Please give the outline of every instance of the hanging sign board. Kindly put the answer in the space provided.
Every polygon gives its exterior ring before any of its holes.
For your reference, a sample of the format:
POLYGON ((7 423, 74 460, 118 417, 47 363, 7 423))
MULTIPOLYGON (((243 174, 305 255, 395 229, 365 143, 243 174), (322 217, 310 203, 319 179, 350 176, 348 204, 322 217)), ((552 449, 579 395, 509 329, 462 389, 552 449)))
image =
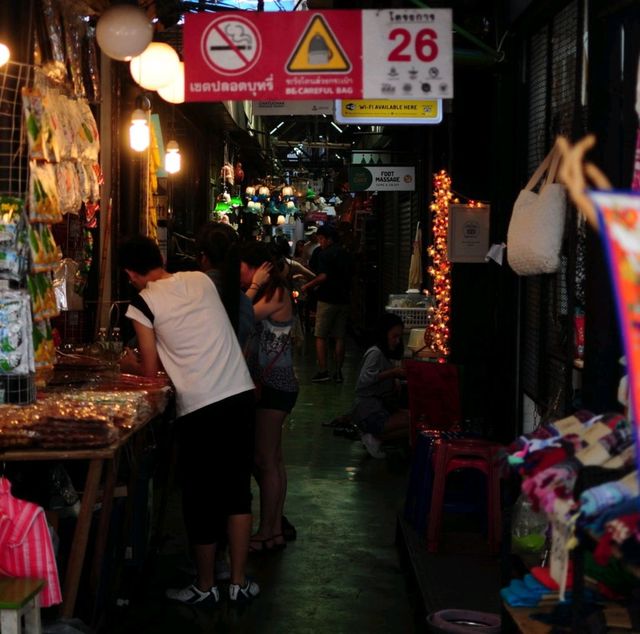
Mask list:
POLYGON ((396 10, 345 10, 286 12, 286 29, 280 12, 226 12, 218 14, 204 13, 186 14, 184 29, 185 101, 266 100, 373 99, 400 96, 407 99, 426 98, 449 98, 453 97, 452 54, 452 26, 450 9, 400 9, 396 10))
POLYGON ((448 251, 447 256, 450 262, 463 263, 485 263, 485 259, 489 246, 490 208, 487 204, 480 207, 458 204, 450 204, 449 208, 448 229, 448 251))
MULTIPOLYGON (((616 300, 618 319, 623 340, 628 372, 629 398, 630 405, 629 420, 634 421, 637 444, 640 421, 640 277, 637 273, 640 269, 640 194, 605 191, 592 191, 587 193, 597 207, 601 234, 606 252, 616 300)), ((635 458, 640 465, 640 451, 635 458)))
POLYGON ((253 102, 252 109, 254 115, 267 116, 303 115, 307 116, 327 114, 332 116, 334 113, 334 101, 328 100, 315 100, 313 101, 261 101, 253 102))
POLYGON ((381 99, 377 100, 335 100, 335 121, 346 124, 382 124, 386 125, 401 124, 439 124, 442 120, 442 100, 438 99, 426 100, 392 100, 381 99))
POLYGON ((390 9, 378 11, 374 10, 362 11, 363 53, 365 67, 363 91, 363 98, 395 98, 408 99, 431 98, 453 98, 452 9, 390 9))
POLYGON ((354 192, 363 191, 415 191, 415 167, 411 166, 375 166, 353 165, 349 169, 349 181, 350 191, 354 192))

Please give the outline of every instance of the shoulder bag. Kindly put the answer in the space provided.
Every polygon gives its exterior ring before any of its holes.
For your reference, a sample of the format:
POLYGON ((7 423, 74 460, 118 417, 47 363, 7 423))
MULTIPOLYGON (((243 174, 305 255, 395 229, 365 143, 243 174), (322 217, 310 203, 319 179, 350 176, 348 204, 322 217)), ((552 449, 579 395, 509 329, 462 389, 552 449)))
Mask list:
POLYGON ((559 150, 556 144, 533 174, 525 187, 519 194, 514 205, 507 236, 507 257, 510 266, 519 276, 555 273, 559 268, 566 213, 566 193, 563 185, 555 181, 561 157, 559 150), (533 191, 540 181, 543 181, 539 191, 533 191))

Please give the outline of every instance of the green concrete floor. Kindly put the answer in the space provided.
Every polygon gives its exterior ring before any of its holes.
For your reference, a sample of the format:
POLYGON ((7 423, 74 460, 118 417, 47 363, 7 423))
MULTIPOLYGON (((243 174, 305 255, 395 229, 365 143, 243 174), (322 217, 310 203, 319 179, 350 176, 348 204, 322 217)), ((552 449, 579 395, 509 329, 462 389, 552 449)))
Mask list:
POLYGON ((343 384, 312 384, 309 379, 316 369, 312 341, 297 353, 297 367, 301 385, 299 400, 284 432, 284 453, 288 471, 289 486, 285 513, 298 530, 298 539, 281 552, 251 556, 249 571, 261 585, 261 595, 241 612, 231 608, 225 603, 212 610, 173 605, 163 599, 164 588, 189 583, 190 577, 177 496, 171 498, 163 532, 164 538, 150 573, 137 580, 130 593, 130 607, 113 612, 101 630, 124 634, 144 632, 182 634, 213 632, 255 632, 260 634, 399 633, 423 631, 416 627, 409 578, 401 568, 395 542, 397 513, 403 506, 408 470, 407 452, 395 448, 383 461, 370 458, 360 443, 333 436, 331 428, 321 427, 321 422, 347 410, 351 402, 360 352, 354 345, 348 347, 343 384))

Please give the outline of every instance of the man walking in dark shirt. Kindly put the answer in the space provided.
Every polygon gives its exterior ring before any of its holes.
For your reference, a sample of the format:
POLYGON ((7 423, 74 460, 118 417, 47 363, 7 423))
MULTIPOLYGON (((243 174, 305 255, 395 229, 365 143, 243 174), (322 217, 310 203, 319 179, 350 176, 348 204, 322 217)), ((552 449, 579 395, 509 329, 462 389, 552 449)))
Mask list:
POLYGON ((328 369, 327 351, 328 347, 327 341, 329 337, 334 338, 336 367, 333 380, 338 383, 343 382, 342 369, 345 352, 345 336, 349 312, 351 281, 351 263, 349 254, 336 242, 337 235, 334 229, 325 225, 318 229, 317 234, 319 247, 317 276, 301 288, 303 292, 316 288, 318 301, 315 326, 316 348, 318 371, 312 378, 312 382, 325 382, 330 380, 328 369))

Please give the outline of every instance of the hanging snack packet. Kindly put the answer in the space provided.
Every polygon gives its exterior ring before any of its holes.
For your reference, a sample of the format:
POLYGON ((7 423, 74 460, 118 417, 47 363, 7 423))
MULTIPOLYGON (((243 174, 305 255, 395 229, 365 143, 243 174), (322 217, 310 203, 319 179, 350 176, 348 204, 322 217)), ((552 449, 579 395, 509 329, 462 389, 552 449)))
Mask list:
POLYGON ((82 203, 81 191, 76 166, 72 161, 65 160, 54 166, 57 184, 57 189, 59 196, 60 210, 62 214, 71 213, 78 214, 82 203))
POLYGON ((72 159, 77 159, 78 155, 78 149, 75 134, 74 119, 71 113, 75 103, 65 95, 51 90, 47 97, 47 105, 51 104, 51 110, 55 112, 56 125, 54 129, 56 140, 55 145, 59 150, 59 160, 72 159))
POLYGON ((39 273, 27 277, 28 290, 31 297, 33 310, 33 321, 39 321, 57 316, 59 313, 55 295, 51 278, 48 273, 39 273))
POLYGON ((39 91, 23 88, 22 93, 23 107, 29 150, 29 157, 32 159, 45 160, 55 160, 55 156, 52 141, 54 133, 52 126, 52 122, 48 114, 43 95, 39 91))
POLYGON ((59 261, 58 249, 52 234, 50 227, 46 224, 31 224, 28 229, 28 236, 31 252, 32 270, 35 272, 40 272, 53 270, 59 261))
POLYGON ((23 374, 28 374, 30 370, 30 336, 29 329, 31 324, 29 295, 24 290, 0 290, 0 373, 23 374))
POLYGON ((60 209, 57 191, 55 174, 52 164, 40 163, 32 160, 30 164, 29 195, 29 221, 33 223, 43 222, 48 223, 56 223, 62 221, 62 215, 60 209))
POLYGON ((33 339, 35 362, 36 369, 41 368, 52 368, 55 361, 55 347, 53 343, 53 338, 51 326, 48 318, 34 323, 33 324, 33 339))
POLYGON ((79 133, 86 143, 82 152, 82 157, 92 161, 97 161, 99 156, 100 148, 99 133, 97 123, 89 105, 87 99, 80 99, 76 102, 79 115, 80 128, 79 133))
POLYGON ((22 218, 23 201, 18 198, 7 196, 0 196, 0 244, 15 249, 17 248, 17 236, 22 218))

